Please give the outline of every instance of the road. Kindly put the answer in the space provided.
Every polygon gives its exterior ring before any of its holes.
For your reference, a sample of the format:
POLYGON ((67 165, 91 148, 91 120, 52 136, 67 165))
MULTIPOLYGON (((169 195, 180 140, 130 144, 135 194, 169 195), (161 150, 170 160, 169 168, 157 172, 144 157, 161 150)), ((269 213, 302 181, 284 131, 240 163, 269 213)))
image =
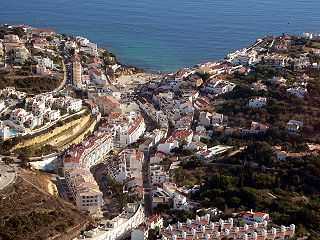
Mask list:
POLYGON ((153 213, 152 201, 151 186, 150 166, 150 157, 152 150, 149 150, 151 151, 145 153, 145 157, 143 165, 143 180, 144 194, 145 208, 145 212, 147 216, 151 216, 153 213))
POLYGON ((4 189, 14 182, 16 178, 16 170, 13 168, 3 164, 1 164, 0 167, 0 172, 1 176, 0 181, 0 191, 4 189))
POLYGON ((58 92, 63 89, 66 84, 67 80, 67 72, 64 60, 65 59, 61 58, 62 62, 63 77, 63 81, 61 83, 57 88, 52 91, 53 93, 58 92))

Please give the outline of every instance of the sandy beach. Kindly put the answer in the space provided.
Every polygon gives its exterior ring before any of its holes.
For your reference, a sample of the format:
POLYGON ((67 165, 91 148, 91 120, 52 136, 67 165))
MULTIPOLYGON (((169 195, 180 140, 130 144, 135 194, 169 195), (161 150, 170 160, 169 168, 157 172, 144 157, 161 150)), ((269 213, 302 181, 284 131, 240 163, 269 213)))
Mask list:
POLYGON ((142 73, 136 73, 138 74, 127 75, 123 75, 115 80, 114 83, 118 84, 133 85, 138 85, 146 83, 150 79, 154 78, 158 78, 162 76, 158 74, 142 73))

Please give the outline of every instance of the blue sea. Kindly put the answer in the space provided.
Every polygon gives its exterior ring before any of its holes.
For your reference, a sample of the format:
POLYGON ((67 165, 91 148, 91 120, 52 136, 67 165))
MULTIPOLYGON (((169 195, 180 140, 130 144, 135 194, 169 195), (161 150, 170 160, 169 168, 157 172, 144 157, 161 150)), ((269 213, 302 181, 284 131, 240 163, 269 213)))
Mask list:
POLYGON ((172 72, 186 66, 192 66, 198 63, 222 58, 229 52, 248 46, 258 38, 270 34, 280 34, 284 33, 299 34, 305 31, 314 32, 320 32, 320 0, 198 0, 62 0, 0 0, 0 23, 32 25, 36 27, 53 28, 60 32, 84 36, 115 53, 123 64, 141 67, 148 71, 172 72))

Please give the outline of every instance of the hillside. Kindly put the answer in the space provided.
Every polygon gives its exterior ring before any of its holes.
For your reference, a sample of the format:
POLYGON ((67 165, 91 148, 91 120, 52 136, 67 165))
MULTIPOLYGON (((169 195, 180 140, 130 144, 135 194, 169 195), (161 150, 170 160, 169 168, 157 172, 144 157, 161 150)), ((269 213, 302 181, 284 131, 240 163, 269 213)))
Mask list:
POLYGON ((47 75, 39 75, 31 74, 30 72, 26 71, 18 70, 14 70, 16 71, 4 72, 0 72, 0 88, 11 87, 15 87, 17 90, 26 92, 30 94, 37 94, 39 93, 51 91, 58 87, 61 83, 62 82, 62 78, 55 78, 51 76, 47 75))
POLYGON ((32 239, 36 240, 45 239, 71 239, 76 236, 87 222, 89 222, 89 217, 85 214, 78 211, 71 205, 66 203, 57 196, 51 188, 50 175, 46 175, 25 170, 22 170, 19 174, 16 183, 0 193, 2 197, 0 200, 0 240, 20 240, 32 239), (70 236, 68 234, 70 230, 70 236))

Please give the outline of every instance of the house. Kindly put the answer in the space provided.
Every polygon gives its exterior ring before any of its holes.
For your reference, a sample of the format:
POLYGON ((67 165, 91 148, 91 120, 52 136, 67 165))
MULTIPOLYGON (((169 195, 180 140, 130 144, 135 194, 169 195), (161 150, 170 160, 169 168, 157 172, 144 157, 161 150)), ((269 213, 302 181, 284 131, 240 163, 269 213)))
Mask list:
POLYGON ((172 200, 172 196, 167 193, 163 188, 157 186, 153 186, 151 191, 152 197, 152 206, 155 207, 159 204, 161 204, 170 203, 172 200))
POLYGON ((24 46, 22 47, 18 47, 14 49, 14 61, 17 63, 23 64, 30 56, 29 50, 25 47, 24 46))
POLYGON ((33 43, 33 45, 34 47, 43 49, 47 47, 48 46, 48 42, 44 39, 36 38, 33 43))
POLYGON ((300 99, 302 99, 306 96, 308 92, 307 88, 302 87, 298 86, 296 87, 289 88, 285 91, 290 94, 291 94, 300 99))
POLYGON ((144 223, 140 224, 137 228, 133 229, 131 233, 131 240, 147 240, 149 235, 149 230, 152 229, 159 228, 160 230, 163 226, 163 219, 161 216, 157 215, 153 215, 145 219, 144 223))
POLYGON ((76 88, 81 89, 83 88, 83 69, 80 61, 76 61, 72 62, 72 81, 74 86, 76 86, 76 88))
POLYGON ((241 65, 246 66, 250 66, 254 65, 257 61, 256 54, 250 54, 247 53, 239 55, 232 60, 231 63, 234 66, 241 65))
POLYGON ((51 71, 45 67, 44 66, 36 65, 36 74, 45 75, 50 75, 51 73, 51 71))
POLYGON ((205 150, 203 151, 207 150, 207 145, 205 143, 199 142, 193 142, 189 144, 184 146, 183 148, 189 150, 196 151, 205 150))
POLYGON ((226 127, 224 130, 224 135, 229 136, 227 135, 231 135, 237 132, 239 132, 240 128, 236 127, 226 127))
POLYGON ((209 126, 211 125, 212 115, 210 112, 202 111, 204 112, 200 112, 199 117, 199 125, 205 126, 209 126))
POLYGON ((93 176, 88 169, 80 168, 82 169, 72 169, 65 172, 65 179, 71 194, 75 200, 77 209, 84 211, 88 211, 91 213, 95 213, 99 212, 101 207, 103 203, 102 199, 103 195, 93 177, 93 176))
POLYGON ((260 82, 262 81, 257 81, 259 82, 252 83, 253 89, 256 90, 262 90, 267 91, 268 89, 266 85, 262 83, 260 82))
POLYGON ((146 125, 144 119, 139 112, 130 112, 127 119, 128 121, 126 127, 122 128, 119 133, 119 139, 118 143, 120 147, 124 147, 129 145, 135 142, 139 139, 139 137, 143 135, 146 129, 146 125))
POLYGON ((0 112, 6 107, 5 102, 6 101, 0 100, 0 112))
POLYGON ((211 79, 210 81, 203 85, 203 91, 216 95, 218 95, 232 91, 233 89, 236 85, 233 83, 225 80, 219 79, 211 79))
POLYGON ((306 57, 301 56, 298 58, 294 58, 293 60, 293 64, 295 68, 305 68, 310 66, 311 64, 309 58, 305 56, 306 57))
POLYGON ((153 156, 150 157, 150 164, 160 164, 161 162, 165 157, 165 156, 164 154, 160 152, 156 152, 153 156))
POLYGON ((280 84, 278 85, 284 84, 288 81, 284 78, 282 77, 276 77, 274 76, 271 80, 270 78, 271 83, 276 84, 280 84))
POLYGON ((203 83, 203 79, 197 74, 193 74, 189 75, 184 81, 184 83, 185 81, 187 86, 198 87, 202 85, 203 83))
POLYGON ((112 113, 113 112, 121 112, 121 108, 120 110, 121 105, 119 101, 110 95, 95 95, 93 98, 94 102, 96 103, 103 115, 108 115, 112 113))
POLYGON ((250 99, 248 103, 248 106, 252 108, 260 108, 266 105, 267 103, 267 98, 263 97, 259 97, 251 99, 250 99))
POLYGON ((48 121, 55 121, 61 118, 60 114, 60 110, 55 110, 47 109, 44 113, 44 119, 48 121))
POLYGON ((285 127, 286 131, 291 132, 299 132, 303 125, 303 122, 295 120, 290 120, 286 125, 285 127))
POLYGON ((21 41, 19 37, 19 36, 12 34, 7 34, 9 35, 4 35, 3 38, 3 42, 6 43, 21 43, 21 41))
POLYGON ((94 132, 94 134, 85 139, 82 143, 77 145, 70 149, 68 153, 64 156, 63 161, 64 165, 64 170, 67 170, 75 168, 90 168, 94 164, 98 162, 99 160, 113 149, 114 144, 112 136, 107 132, 99 129, 98 131, 94 132))
POLYGON ((153 171, 151 174, 151 181, 152 185, 159 184, 161 184, 165 182, 168 182, 170 179, 169 173, 161 170, 156 170, 158 171, 153 171))
POLYGON ((240 129, 240 132, 246 134, 254 134, 265 133, 269 127, 267 125, 259 123, 260 122, 252 122, 250 127, 248 128, 244 128, 240 129))
POLYGON ((146 139, 143 143, 139 145, 139 149, 142 151, 149 151, 152 146, 153 146, 153 142, 152 139, 146 139))
POLYGON ((82 108, 82 100, 80 99, 76 99, 69 97, 65 99, 65 102, 64 106, 65 106, 67 111, 69 112, 72 111, 77 112, 81 110, 82 108))
POLYGON ((54 30, 50 29, 32 29, 32 35, 34 35, 44 38, 49 37, 53 37, 57 34, 56 33, 54 30))
POLYGON ((106 87, 107 83, 107 79, 106 75, 102 72, 102 70, 95 67, 91 67, 93 68, 90 68, 89 73, 92 81, 99 84, 104 84, 106 87))
POLYGON ((228 118, 222 114, 220 114, 216 112, 211 113, 207 112, 200 112, 199 119, 199 125, 206 126, 216 126, 221 124, 228 118))
MULTIPOLYGON (((12 134, 10 132, 10 128, 7 126, 2 124, 2 121, 0 124, 0 137, 2 140, 6 140, 11 137, 12 137, 12 134)), ((1 177, 0 179, 1 181, 1 177)))
POLYGON ((214 157, 225 152, 229 149, 232 149, 232 147, 228 146, 220 145, 216 145, 218 146, 215 146, 206 150, 200 151, 196 153, 196 155, 197 157, 205 159, 209 159, 214 157))
POLYGON ((216 113, 218 112, 213 112, 212 115, 212 125, 219 125, 223 123, 225 119, 226 121, 227 117, 222 114, 216 113))
POLYGON ((54 68, 54 63, 52 59, 51 61, 51 59, 47 57, 43 58, 39 56, 40 57, 35 57, 35 62, 36 60, 37 64, 51 69, 54 68))
POLYGON ((294 158, 297 157, 302 157, 312 155, 318 155, 318 153, 306 152, 292 153, 294 152, 287 152, 283 150, 282 149, 280 146, 274 146, 272 148, 276 156, 277 160, 284 160, 288 157, 294 158))
POLYGON ((288 57, 275 54, 273 55, 269 55, 264 57, 265 64, 268 66, 277 67, 286 67, 288 64, 289 59, 288 57))
POLYGON ((194 102, 194 106, 197 110, 202 111, 211 111, 213 106, 212 105, 208 99, 203 97, 201 98, 197 98, 194 102))
POLYGON ((268 222, 270 219, 270 217, 268 213, 260 212, 253 212, 252 209, 250 211, 246 211, 239 213, 239 218, 243 220, 246 224, 253 224, 254 222, 259 223, 264 223, 262 222, 266 221, 268 222))
POLYGON ((134 177, 130 178, 128 178, 127 181, 129 187, 143 186, 143 182, 142 178, 134 177))
POLYGON ((184 142, 187 143, 191 143, 192 141, 193 135, 193 131, 191 130, 178 130, 174 132, 174 134, 158 145, 157 150, 166 154, 168 154, 170 153, 172 149, 177 148, 184 142))

